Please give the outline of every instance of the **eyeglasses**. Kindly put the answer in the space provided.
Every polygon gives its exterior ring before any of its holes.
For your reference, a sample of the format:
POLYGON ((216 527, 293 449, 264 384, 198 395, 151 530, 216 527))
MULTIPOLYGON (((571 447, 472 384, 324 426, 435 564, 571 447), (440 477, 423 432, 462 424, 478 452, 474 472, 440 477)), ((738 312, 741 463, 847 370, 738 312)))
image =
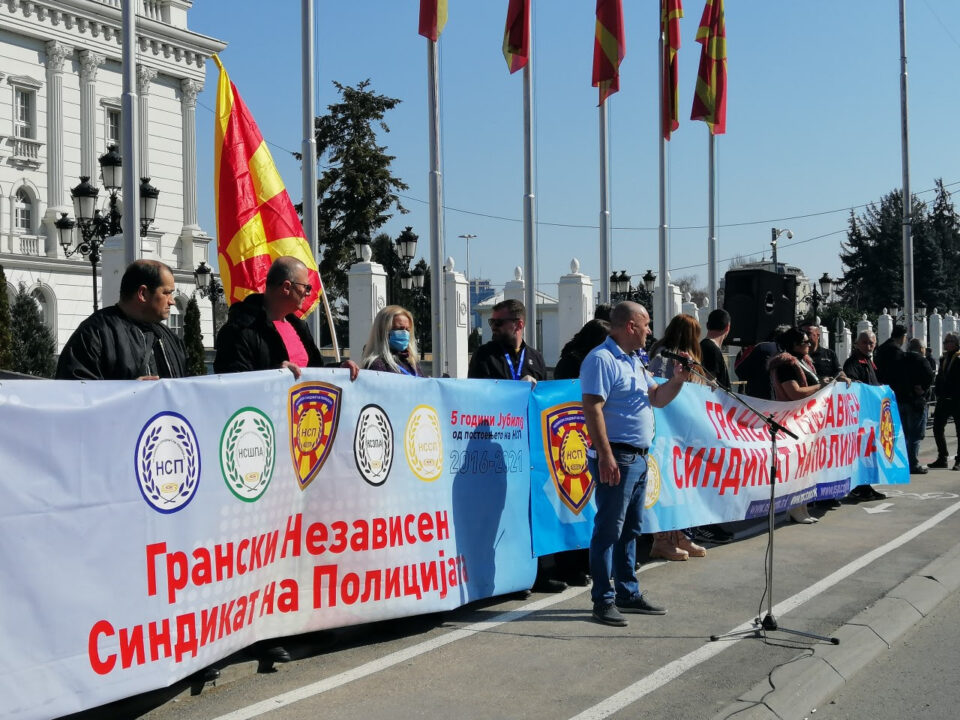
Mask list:
POLYGON ((518 318, 489 318, 488 321, 489 326, 493 329, 496 329, 500 327, 505 323, 513 322, 517 322, 518 318))
POLYGON ((303 288, 303 295, 310 295, 312 289, 312 285, 308 283, 300 283, 292 280, 289 282, 293 285, 299 286, 303 288))
POLYGON ((800 345, 812 345, 812 340, 811 342, 808 338, 798 342, 797 344, 800 345))

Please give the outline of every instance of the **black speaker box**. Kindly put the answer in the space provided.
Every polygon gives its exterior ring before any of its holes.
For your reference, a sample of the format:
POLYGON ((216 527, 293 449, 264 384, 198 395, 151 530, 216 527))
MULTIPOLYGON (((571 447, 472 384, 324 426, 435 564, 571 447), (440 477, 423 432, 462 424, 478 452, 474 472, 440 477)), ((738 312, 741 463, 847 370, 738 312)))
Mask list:
POLYGON ((723 308, 731 315, 731 329, 726 341, 730 345, 746 346, 767 340, 778 324, 794 325, 796 321, 796 276, 792 274, 782 274, 760 269, 739 269, 728 271, 725 275, 723 308))

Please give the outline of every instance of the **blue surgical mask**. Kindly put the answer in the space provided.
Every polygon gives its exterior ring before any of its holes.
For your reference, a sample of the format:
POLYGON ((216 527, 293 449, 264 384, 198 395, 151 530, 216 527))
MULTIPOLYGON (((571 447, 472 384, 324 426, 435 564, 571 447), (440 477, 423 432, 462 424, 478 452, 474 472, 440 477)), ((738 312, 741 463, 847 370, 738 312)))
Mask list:
POLYGON ((391 350, 401 352, 408 348, 410 337, 409 331, 400 329, 395 329, 390 331, 388 340, 391 350))

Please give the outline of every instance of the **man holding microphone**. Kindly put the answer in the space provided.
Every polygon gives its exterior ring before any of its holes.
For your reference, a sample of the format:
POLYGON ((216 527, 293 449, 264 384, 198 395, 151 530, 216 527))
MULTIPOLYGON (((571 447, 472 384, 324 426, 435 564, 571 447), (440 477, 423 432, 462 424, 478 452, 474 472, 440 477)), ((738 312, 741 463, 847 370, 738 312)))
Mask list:
POLYGON ((592 444, 587 456, 590 472, 597 481, 595 496, 597 511, 590 546, 593 616, 596 621, 613 626, 627 626, 627 621, 620 612, 663 615, 666 609, 652 602, 639 588, 635 570, 636 558, 636 540, 640 536, 646 483, 648 453, 654 430, 653 407, 663 408, 676 397, 690 373, 687 365, 678 363, 670 380, 658 386, 636 352, 644 347, 649 331, 650 318, 644 306, 631 302, 622 302, 613 309, 610 319, 611 331, 606 341, 588 354, 581 367, 580 377, 584 417, 592 444))

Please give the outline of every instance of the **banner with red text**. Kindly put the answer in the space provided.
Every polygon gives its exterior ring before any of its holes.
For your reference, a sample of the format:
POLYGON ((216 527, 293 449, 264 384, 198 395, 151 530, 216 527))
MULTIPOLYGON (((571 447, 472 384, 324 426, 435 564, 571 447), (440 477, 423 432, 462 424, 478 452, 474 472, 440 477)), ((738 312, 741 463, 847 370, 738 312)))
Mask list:
MULTIPOLYGON (((649 456, 643 531, 649 533, 766 516, 770 502, 771 441, 763 420, 729 396, 689 382, 665 409, 654 409, 655 433, 649 456)), ((757 411, 772 416, 800 438, 796 440, 782 434, 777 437, 775 510, 779 512, 815 500, 845 497, 857 484, 909 483, 908 461, 897 408, 890 387, 837 383, 807 399, 790 403, 745 398, 757 411)), ((531 428, 531 512, 534 553, 539 555, 588 546, 594 518, 593 480, 587 468, 586 453, 589 440, 584 422, 578 381, 538 383, 531 400, 528 421, 531 428)))
POLYGON ((51 718, 169 685, 260 639, 450 609, 478 599, 530 588, 535 574, 529 524, 528 383, 423 379, 365 371, 352 383, 345 370, 307 370, 298 382, 286 370, 157 382, 10 381, 0 386, 0 458, 5 477, 0 529, 0 718, 51 718))

